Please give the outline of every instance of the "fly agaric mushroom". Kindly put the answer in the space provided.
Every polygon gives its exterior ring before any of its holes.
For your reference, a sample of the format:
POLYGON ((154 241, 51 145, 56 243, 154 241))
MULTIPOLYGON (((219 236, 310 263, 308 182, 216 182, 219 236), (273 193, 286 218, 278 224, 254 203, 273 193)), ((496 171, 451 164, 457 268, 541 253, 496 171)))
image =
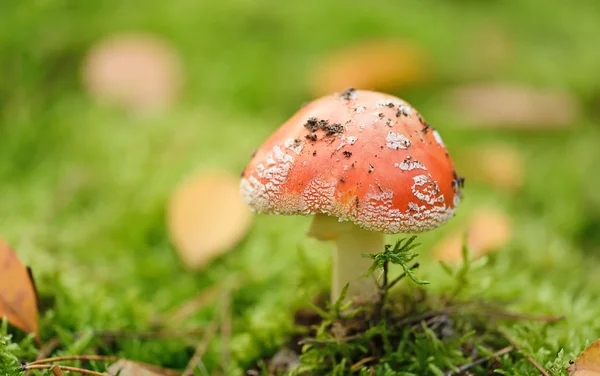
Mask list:
POLYGON ((245 202, 258 213, 290 215, 314 215, 308 235, 320 240, 334 240, 337 245, 333 260, 333 278, 331 299, 336 302, 344 285, 349 282, 348 297, 367 299, 377 292, 373 278, 362 278, 371 264, 371 260, 364 258, 362 254, 379 252, 384 249, 384 234, 417 233, 437 228, 451 218, 460 200, 463 181, 456 173, 453 164, 439 134, 406 102, 396 97, 378 92, 349 89, 341 93, 320 98, 306 105, 278 129, 256 152, 242 175, 241 192, 245 202))

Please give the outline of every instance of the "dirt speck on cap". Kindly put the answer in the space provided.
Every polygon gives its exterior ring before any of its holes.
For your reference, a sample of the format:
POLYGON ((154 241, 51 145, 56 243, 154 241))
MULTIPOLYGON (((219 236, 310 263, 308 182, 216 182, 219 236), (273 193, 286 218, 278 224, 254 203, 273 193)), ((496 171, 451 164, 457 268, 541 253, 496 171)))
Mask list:
POLYGON ((311 141, 317 141, 317 135, 314 133, 310 133, 305 135, 305 138, 311 141))
POLYGON ((314 132, 318 130, 319 128, 319 124, 318 120, 314 117, 310 117, 304 125, 304 127, 308 129, 310 132, 314 132))
POLYGON ((320 120, 319 122, 319 126, 328 136, 336 134, 341 133, 344 131, 344 127, 339 123, 335 123, 329 124, 330 123, 326 120, 320 120))
POLYGON ((453 188, 455 192, 455 193, 460 194, 460 192, 464 187, 465 178, 461 176, 459 176, 454 170, 453 175, 454 175, 452 183, 453 188))
POLYGON ((352 152, 348 151, 343 151, 343 155, 348 158, 350 158, 352 156, 352 152))
POLYGON ((356 89, 354 88, 349 88, 345 90, 340 94, 340 98, 344 100, 348 100, 355 99, 358 93, 356 89))
POLYGON ((423 122, 423 129, 422 127, 421 131, 424 135, 428 132, 430 128, 432 128, 430 124, 426 122, 423 122))

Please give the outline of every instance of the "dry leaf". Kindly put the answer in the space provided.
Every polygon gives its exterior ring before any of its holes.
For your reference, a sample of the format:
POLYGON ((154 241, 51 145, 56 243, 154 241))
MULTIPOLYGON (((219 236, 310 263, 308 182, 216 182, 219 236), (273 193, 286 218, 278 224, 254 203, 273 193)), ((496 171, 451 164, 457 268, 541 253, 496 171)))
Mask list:
POLYGON ((0 317, 6 316, 9 323, 29 333, 35 333, 36 337, 39 338, 37 302, 37 295, 31 278, 27 268, 19 260, 17 256, 11 248, 0 238, 0 317))
POLYGON ((425 58, 422 52, 416 47, 406 42, 397 40, 368 40, 339 49, 319 62, 310 80, 312 88, 313 95, 320 96, 343 90, 349 87, 382 91, 387 91, 412 85, 422 82, 426 77, 425 58))
POLYGON ((168 209, 168 229, 171 237, 183 261, 189 268, 196 269, 202 268, 212 260, 226 252, 239 242, 249 229, 252 219, 252 214, 241 198, 239 191, 239 179, 222 172, 213 171, 196 175, 183 182, 171 196, 168 209))
POLYGON ((575 361, 567 369, 569 376, 600 376, 600 339, 598 339, 584 350, 575 361))
POLYGON ((300 364, 299 355, 295 352, 287 347, 283 347, 273 356, 268 365, 269 373, 273 375, 280 374, 291 371, 295 368, 300 364))
POLYGON ((468 180, 482 181, 502 190, 510 191, 514 191, 520 188, 524 182, 525 170, 525 159, 522 153, 513 146, 501 144, 489 144, 491 145, 480 146, 472 149, 467 152, 467 162, 460 169, 468 180))
POLYGON ((477 85, 467 85, 451 90, 444 95, 441 101, 450 105, 464 125, 485 128, 563 128, 573 125, 581 113, 577 100, 569 93, 557 90, 545 90, 510 84, 479 84, 477 85))
POLYGON ((164 108, 174 101, 181 84, 181 65, 175 52, 163 41, 149 35, 118 35, 110 37, 94 46, 87 57, 82 70, 83 82, 92 95, 101 100, 115 103, 132 110, 144 111, 164 108))
POLYGON ((467 239, 468 245, 473 257, 477 258, 498 249, 507 244, 512 235, 512 224, 510 218, 503 212, 493 208, 489 208, 481 207, 471 214, 466 228, 461 228, 447 236, 434 247, 434 254, 436 259, 446 262, 459 262, 462 258, 463 232, 468 231, 467 239))
POLYGON ((174 370, 160 367, 155 365, 133 361, 125 359, 121 359, 107 368, 107 373, 112 376, 178 376, 181 374, 174 370))

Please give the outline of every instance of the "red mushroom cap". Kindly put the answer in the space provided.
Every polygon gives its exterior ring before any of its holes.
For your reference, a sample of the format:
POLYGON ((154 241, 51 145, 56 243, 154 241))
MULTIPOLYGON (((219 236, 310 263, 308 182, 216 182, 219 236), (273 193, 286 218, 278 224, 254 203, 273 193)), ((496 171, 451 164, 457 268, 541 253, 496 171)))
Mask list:
POLYGON ((376 92, 348 89, 342 93, 320 98, 306 105, 276 131, 258 150, 243 173, 241 189, 245 202, 255 211, 264 213, 294 215, 326 214, 351 221, 365 229, 390 233, 421 232, 434 229, 451 218, 460 200, 463 179, 457 176, 453 164, 439 135, 408 103, 394 96, 376 92))

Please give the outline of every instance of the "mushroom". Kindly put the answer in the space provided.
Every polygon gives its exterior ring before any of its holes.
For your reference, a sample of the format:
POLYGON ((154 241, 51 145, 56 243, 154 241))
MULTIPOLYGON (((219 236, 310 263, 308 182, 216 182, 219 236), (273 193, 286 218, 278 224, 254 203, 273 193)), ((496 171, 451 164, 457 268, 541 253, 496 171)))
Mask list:
POLYGON ((349 89, 344 92, 322 97, 306 105, 281 126, 256 152, 242 175, 241 193, 245 202, 256 212, 270 214, 314 216, 307 235, 320 240, 334 240, 336 245, 333 261, 332 302, 337 300, 345 284, 349 282, 348 297, 362 300, 371 298, 378 290, 374 278, 363 278, 371 263, 363 254, 384 251, 384 234, 417 233, 434 229, 451 219, 460 200, 463 181, 455 172, 453 164, 439 134, 406 102, 396 97, 378 92, 349 89))

